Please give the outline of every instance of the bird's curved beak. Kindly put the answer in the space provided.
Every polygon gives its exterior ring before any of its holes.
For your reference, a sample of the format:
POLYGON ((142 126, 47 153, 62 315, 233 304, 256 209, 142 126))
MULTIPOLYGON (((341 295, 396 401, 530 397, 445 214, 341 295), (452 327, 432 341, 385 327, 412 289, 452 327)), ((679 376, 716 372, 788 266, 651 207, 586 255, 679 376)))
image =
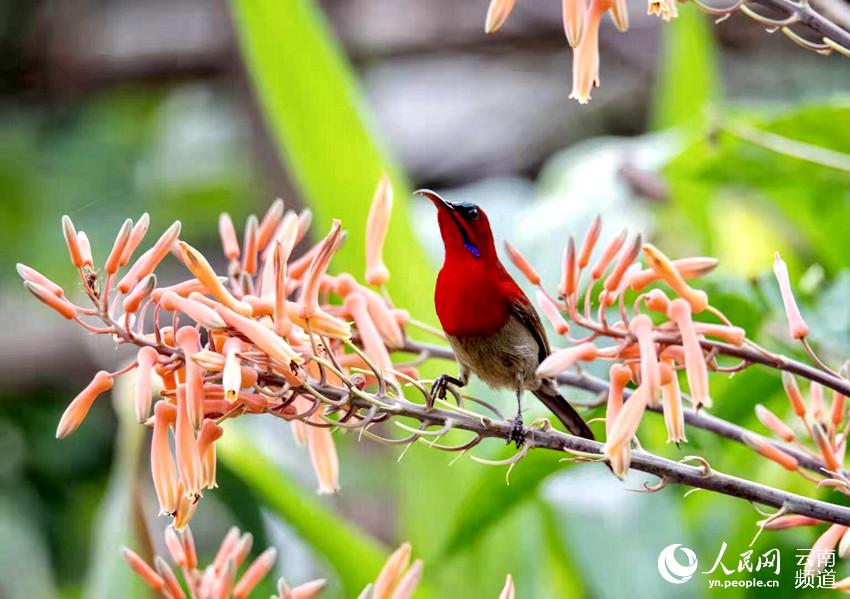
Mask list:
POLYGON ((445 208, 451 211, 455 210, 454 205, 443 198, 440 195, 433 191, 428 189, 421 189, 414 192, 415 195, 418 195, 430 200, 438 209, 441 207, 445 208))

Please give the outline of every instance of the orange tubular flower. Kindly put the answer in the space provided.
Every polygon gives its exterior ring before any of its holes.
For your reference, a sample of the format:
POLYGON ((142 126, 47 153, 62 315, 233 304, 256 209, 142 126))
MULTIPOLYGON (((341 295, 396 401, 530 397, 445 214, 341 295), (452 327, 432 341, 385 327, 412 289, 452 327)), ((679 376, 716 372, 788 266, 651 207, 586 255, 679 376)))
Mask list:
POLYGON ((560 311, 558 307, 542 290, 538 290, 536 296, 537 301, 539 306, 546 317, 552 325, 558 335, 564 335, 569 332, 569 326, 560 311))
POLYGON ((515 0, 491 0, 487 13, 485 23, 485 34, 494 33, 499 30, 506 21, 513 9, 515 4, 515 0))
POLYGON ((686 369, 687 378, 691 393, 691 399, 697 408, 701 406, 710 407, 712 402, 709 393, 707 369, 704 356, 691 317, 691 308, 686 300, 678 298, 671 301, 668 316, 676 323, 681 335, 684 352, 684 361, 686 369))
POLYGON ((835 391, 833 397, 831 416, 831 424, 836 428, 840 426, 844 418, 845 396, 835 391))
POLYGON ((125 220, 116 237, 112 248, 105 263, 104 270, 107 274, 114 274, 120 269, 120 260, 123 255, 124 250, 129 240, 133 226, 132 220, 128 218, 125 220))
POLYGON ((374 584, 372 595, 372 599, 391 599, 393 591, 396 587, 408 566, 411 554, 411 547, 410 543, 404 543, 392 553, 385 563, 374 584))
POLYGON ((577 278, 575 247, 575 243, 572 237, 570 237, 567 247, 564 251, 562 273, 559 289, 561 296, 568 302, 570 302, 576 291, 578 283, 577 278))
POLYGON ((744 433, 741 440, 752 449, 761 455, 771 460, 790 471, 796 471, 798 468, 798 462, 794 457, 786 453, 761 437, 750 433, 744 433))
POLYGON ((177 472, 170 448, 168 436, 169 425, 176 420, 176 407, 164 401, 158 401, 154 409, 154 423, 151 447, 151 467, 152 477, 160 508, 160 515, 174 514, 177 508, 179 490, 177 472))
POLYGON ((834 472, 840 472, 842 468, 839 462, 832 446, 826 434, 819 423, 812 426, 812 437, 820 452, 827 470, 834 472))
POLYGON ((163 309, 170 311, 177 311, 184 314, 206 329, 214 330, 226 328, 226 324, 220 316, 211 308, 193 299, 183 297, 172 291, 168 291, 161 295, 160 302, 163 309))
POLYGON ((622 479, 627 473, 630 465, 629 450, 629 445, 637 430, 647 406, 648 395, 646 387, 641 384, 631 395, 629 399, 617 415, 611 427, 611 434, 607 436, 603 452, 609 459, 615 475, 622 479))
POLYGON ((608 243, 599 259, 591 271, 591 276, 593 280, 597 280, 601 278, 612 261, 621 248, 625 241, 627 233, 627 229, 623 229, 617 236, 608 243))
POLYGON ((743 345, 746 337, 746 332, 741 327, 721 325, 710 323, 695 323, 694 324, 696 332, 701 335, 718 338, 732 345, 739 346, 743 345))
POLYGON ((546 378, 551 378, 568 369, 579 361, 593 361, 598 355, 598 349, 592 342, 587 342, 571 347, 557 350, 550 354, 538 367, 536 373, 539 377, 546 378))
POLYGON ((277 552, 275 548, 269 548, 257 557, 255 561, 248 567, 240 580, 233 589, 233 599, 247 599, 252 591, 256 586, 271 570, 275 564, 277 556, 277 552))
POLYGON ((238 260, 240 256, 240 248, 232 219, 228 213, 221 213, 219 217, 218 224, 219 235, 222 241, 223 251, 224 255, 232 262, 238 260))
POLYGON ((291 346, 273 332, 258 322, 240 315, 224 306, 219 306, 215 309, 228 326, 235 329, 246 337, 263 352, 281 365, 288 367, 292 364, 300 364, 304 361, 291 346))
POLYGON ((594 248, 600 235, 602 225, 601 216, 597 215, 593 220, 587 231, 578 256, 578 266, 581 270, 588 265, 594 248))
POLYGON ((609 385, 605 420, 606 424, 606 436, 610 436, 613 424, 623 405, 623 396, 625 388, 631 379, 631 370, 626 366, 622 364, 614 364, 610 367, 609 374, 609 385))
POLYGON ((25 280, 24 285, 38 300, 54 310, 66 319, 71 320, 75 318, 77 314, 77 310, 75 306, 62 296, 58 296, 53 293, 47 288, 37 283, 25 280))
POLYGON ((186 567, 186 558, 183 544, 177 533, 173 527, 167 527, 164 536, 166 546, 176 566, 181 567, 181 568, 186 567))
POLYGON ((216 480, 216 457, 215 442, 223 435, 223 429, 213 420, 209 419, 205 419, 198 435, 197 444, 203 473, 202 480, 202 488, 215 488, 218 486, 216 480))
POLYGON ((242 370, 241 361, 238 354, 243 351, 243 344, 241 340, 235 337, 230 337, 224 344, 221 351, 224 355, 224 364, 222 372, 222 385, 224 389, 224 396, 227 401, 231 403, 237 400, 239 392, 242 387, 242 370))
POLYGON ((137 361, 138 365, 136 373, 135 384, 135 406, 137 418, 140 423, 144 423, 149 418, 152 399, 152 382, 153 368, 158 360, 158 353, 153 347, 141 347, 137 354, 137 361))
POLYGON ((383 246, 391 215, 393 203, 393 190, 389 179, 385 174, 380 180, 373 197, 366 225, 366 264, 365 279, 368 284, 378 286, 384 285, 389 279, 390 273, 383 260, 383 246))
POLYGON ((790 403, 791 403, 794 413, 800 418, 805 420, 806 412, 806 407, 799 389, 796 380, 792 374, 786 371, 783 371, 782 376, 783 386, 790 403))
POLYGON ((23 280, 40 286, 58 297, 64 297, 64 290, 58 285, 36 270, 21 263, 17 263, 16 268, 19 275, 23 280))
POLYGON ((645 298, 646 305, 650 310, 661 313, 666 315, 669 309, 670 300, 664 292, 660 289, 654 289, 646 294, 645 298))
POLYGON ((812 382, 810 385, 810 402, 812 414, 812 418, 817 422, 823 423, 825 420, 825 408, 823 394, 823 388, 818 382, 812 382))
POLYGON ((568 42, 571 48, 576 48, 579 44, 583 36, 586 7, 585 0, 562 0, 562 15, 564 31, 568 42))
POLYGON ((816 575, 824 569, 827 564, 827 560, 821 559, 823 555, 834 550, 839 541, 846 532, 849 527, 837 524, 833 524, 816 540, 809 553, 805 563, 804 572, 806 576, 816 575))
POLYGON ((202 424, 204 413, 203 407, 204 401, 204 390, 203 373, 199 365, 191 359, 194 354, 200 351, 200 337, 196 328, 189 326, 183 326, 176 332, 176 341, 179 348, 183 351, 185 359, 184 366, 188 415, 193 429, 197 430, 202 424))
POLYGON ((185 599, 186 597, 178 580, 170 567, 161 557, 156 556, 154 561, 156 569, 161 576, 164 582, 164 590, 166 591, 169 598, 178 599, 185 599))
POLYGON ((401 348, 404 344, 405 340, 403 331, 395 315, 383 297, 371 289, 362 286, 348 273, 342 273, 336 278, 334 291, 343 298, 353 293, 361 294, 366 301, 369 315, 387 346, 391 348, 401 348))
POLYGON ((256 216, 251 214, 246 221, 246 225, 243 242, 242 267, 242 272, 253 275, 257 272, 258 237, 258 222, 256 216))
POLYGON ((180 482, 183 487, 184 495, 190 496, 193 501, 201 494, 203 473, 197 444, 189 414, 189 408, 186 395, 186 390, 183 385, 179 385, 177 391, 177 411, 175 429, 175 455, 180 478, 180 482))
POLYGON ((681 297, 689 303, 692 311, 696 313, 702 312, 708 305, 707 295, 702 291, 693 289, 689 286, 670 259, 653 245, 644 243, 643 251, 651 267, 662 280, 681 297))
POLYGON ((612 7, 612 0, 592 0, 586 16, 584 32, 573 54, 573 88, 569 97, 576 100, 584 105, 590 101, 592 88, 599 85, 599 60, 598 37, 601 15, 612 7))
POLYGON ((382 376, 394 382, 395 378, 391 372, 393 365, 388 351, 368 311, 367 302, 363 295, 358 293, 352 293, 345 297, 344 306, 355 322, 365 353, 372 361, 376 368, 380 369, 382 376))
POLYGON ((274 332, 282 337, 286 337, 292 332, 292 325, 286 310, 287 297, 286 290, 286 263, 287 257, 282 245, 279 241, 275 241, 274 246, 272 259, 273 273, 274 277, 272 283, 273 291, 272 295, 274 303, 273 314, 273 320, 274 332))
POLYGON ((662 385, 661 390, 663 411, 668 437, 666 441, 678 444, 687 441, 684 431, 684 417, 681 394, 677 374, 670 363, 661 363, 662 385))
POLYGON ((541 280, 539 275, 533 267, 517 249, 510 243, 505 240, 504 246, 510 260, 520 271, 532 285, 537 286, 539 285, 541 280))
POLYGON ((616 266, 604 283, 604 288, 610 294, 616 291, 619 287, 627 270, 631 267, 639 254, 642 246, 642 237, 638 233, 630 246, 622 252, 616 266))
POLYGON ((61 418, 56 430, 56 439, 64 438, 73 433, 81 424, 87 415, 96 398, 103 393, 111 389, 113 385, 113 376, 108 372, 100 370, 86 388, 77 395, 67 407, 61 418))
POLYGON ((123 249, 119 262, 119 267, 123 267, 128 263, 136 249, 144 238, 148 230, 150 219, 148 213, 144 213, 133 227, 128 240, 123 249))
POLYGON ((610 10, 612 19, 619 32, 626 32, 629 27, 629 23, 628 8, 626 0, 614 0, 613 4, 610 10))
POLYGON ((309 320, 313 315, 321 311, 319 307, 318 297, 321 280, 329 265, 331 258, 338 248, 342 240, 342 231, 339 220, 334 219, 330 232, 319 245, 317 252, 313 258, 306 274, 299 300, 299 313, 305 320, 309 320))
POLYGON ((181 225, 180 221, 176 221, 164 232, 153 247, 140 257, 118 284, 119 292, 126 293, 140 280, 153 272, 162 260, 168 255, 178 238, 181 230, 181 225))
MULTIPOLYGON (((330 429, 318 426, 306 426, 307 444, 312 464, 318 480, 318 494, 336 494, 339 490, 339 466, 337 452, 330 429)), ((322 416, 325 410, 323 405, 310 417, 311 421, 318 423, 323 423, 322 416)))
POLYGON ((156 274, 149 274, 135 285, 131 292, 125 296, 122 306, 125 313, 130 314, 137 312, 140 307, 142 302, 153 292, 157 282, 156 274))
POLYGON ((787 442, 792 442, 795 438, 795 434, 793 430, 785 424, 782 420, 766 407, 761 404, 757 404, 755 408, 755 412, 758 419, 765 427, 782 439, 787 442))
POLYGON ((809 517, 792 514, 790 515, 785 515, 760 521, 758 524, 766 530, 781 530, 806 526, 816 526, 824 523, 822 521, 809 517))
POLYGON ((63 214, 62 223, 63 234, 65 239, 71 262, 74 267, 80 269, 83 265, 83 256, 76 230, 69 216, 63 214))
POLYGON ((652 406, 655 402, 661 388, 659 363, 653 336, 654 328, 651 320, 647 315, 639 314, 630 321, 630 332, 637 338, 640 350, 641 363, 641 385, 645 385, 648 395, 647 401, 652 406))
POLYGON ((179 241, 178 246, 185 264, 195 277, 204 287, 207 292, 229 309, 243 316, 252 316, 251 306, 236 299, 225 287, 204 256, 194 248, 185 242, 179 241))
POLYGON ((284 214, 284 204, 282 200, 278 198, 271 205, 266 212, 259 224, 257 231, 257 249, 262 250, 267 247, 270 241, 272 241, 284 214))

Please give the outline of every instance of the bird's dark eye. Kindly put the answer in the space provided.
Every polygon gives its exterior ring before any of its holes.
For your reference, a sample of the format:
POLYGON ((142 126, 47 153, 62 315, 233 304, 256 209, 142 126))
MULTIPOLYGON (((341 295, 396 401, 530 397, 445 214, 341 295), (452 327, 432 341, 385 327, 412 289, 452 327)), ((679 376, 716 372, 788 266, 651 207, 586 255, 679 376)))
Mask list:
POLYGON ((468 213, 468 217, 472 220, 478 220, 479 218, 479 212, 477 208, 473 207, 469 209, 468 213))

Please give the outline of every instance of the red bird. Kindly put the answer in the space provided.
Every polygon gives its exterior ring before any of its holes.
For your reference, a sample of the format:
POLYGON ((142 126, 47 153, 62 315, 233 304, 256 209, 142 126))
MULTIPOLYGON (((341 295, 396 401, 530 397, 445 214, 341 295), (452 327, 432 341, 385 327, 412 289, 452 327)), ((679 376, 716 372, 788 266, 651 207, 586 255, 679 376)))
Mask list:
POLYGON ((525 431, 522 426, 521 403, 525 389, 531 391, 553 412, 572 434, 589 439, 595 438, 592 431, 578 413, 558 392, 555 382, 551 379, 541 379, 536 374, 537 366, 551 351, 539 317, 528 298, 505 269, 498 257, 488 219, 483 210, 474 204, 448 202, 431 190, 420 190, 415 193, 431 200, 437 208, 439 225, 445 250, 445 258, 436 283, 435 300, 437 314, 460 366, 460 379, 444 374, 436 380, 432 394, 444 398, 448 382, 463 387, 472 373, 492 388, 510 388, 516 392, 517 410, 511 437, 519 446, 523 443, 525 431))

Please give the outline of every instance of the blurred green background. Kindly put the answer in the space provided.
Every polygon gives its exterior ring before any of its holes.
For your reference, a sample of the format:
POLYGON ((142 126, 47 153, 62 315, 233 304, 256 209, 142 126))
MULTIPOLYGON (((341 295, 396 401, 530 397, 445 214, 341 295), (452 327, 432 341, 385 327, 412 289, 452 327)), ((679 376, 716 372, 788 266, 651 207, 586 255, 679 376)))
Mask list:
MULTIPOLYGON (((409 190, 425 185, 483 205, 500 239, 510 238, 555 286, 563 244, 601 212, 609 235, 623 225, 642 232, 672 256, 709 254, 722 260, 705 285, 714 304, 766 346, 797 354, 788 342, 769 265, 777 248, 788 262, 818 349, 836 365, 848 357, 850 341, 850 61, 812 55, 739 15, 717 26, 686 4, 678 21, 662 26, 637 2, 630 6, 632 29, 622 36, 606 22, 601 31, 602 84, 587 107, 570 101, 570 60, 555 0, 521 1, 502 33, 486 39, 482 32, 486 1, 332 0, 181 0, 38 1, 0 3, 0 251, 5 259, 0 275, 0 377, 0 598, 146 596, 117 554, 121 543, 145 551, 147 530, 160 553, 164 519, 157 519, 147 465, 147 434, 124 419, 126 394, 99 402, 79 432, 61 443, 52 437, 61 411, 97 368, 114 366, 126 355, 46 311, 25 294, 14 272, 15 261, 31 265, 72 290, 77 289, 61 238, 59 216, 69 213, 102 259, 123 219, 149 211, 154 234, 180 217, 184 238, 216 255, 216 214, 225 209, 240 222, 279 196, 291 207, 313 208, 316 237, 334 217, 342 218, 350 236, 334 267, 362 274, 363 226, 374 186, 384 171, 394 179, 397 203, 387 250, 393 299, 424 321, 435 322, 431 297, 440 250, 432 209, 411 200, 409 190), (788 139, 831 150, 829 166, 808 148, 797 158, 788 139)), ((387 551, 408 539, 426 563, 422 597, 495 597, 511 571, 521 597, 698 597, 709 595, 817 596, 824 592, 794 590, 795 552, 815 539, 815 529, 762 534, 755 555, 777 546, 783 555, 780 589, 708 591, 705 575, 679 587, 662 581, 655 566, 660 549, 675 542, 693 548, 706 571, 726 541, 726 565, 734 568, 756 530, 757 512, 745 502, 673 487, 651 496, 628 492, 646 480, 636 474, 620 485, 601 467, 560 463, 556 456, 532 453, 505 482, 505 472, 417 445, 404 452, 338 433, 343 489, 339 497, 317 498, 307 456, 280 422, 244 419, 228 429, 220 454, 219 490, 206 495, 191 525, 204 560, 234 523, 254 533, 256 552, 271 544, 279 548, 278 572, 294 584, 320 575, 330 580, 329 597, 352 597, 375 576, 387 551)), ((639 435, 645 447, 673 459, 698 452, 721 471, 838 501, 738 446, 693 429, 681 449, 665 445, 662 419, 649 415, 639 435)), ((760 431, 752 409, 759 402, 784 415, 788 410, 775 373, 753 368, 732 378, 713 376, 714 414, 760 431)), ((509 454, 503 446, 476 450, 493 458, 509 454)), ((506 406, 513 400, 474 388, 506 406)), ((762 572, 720 578, 771 578, 762 572)), ((162 276, 181 276, 173 260, 162 276)), ((271 577, 255 596, 271 594, 271 577)))

